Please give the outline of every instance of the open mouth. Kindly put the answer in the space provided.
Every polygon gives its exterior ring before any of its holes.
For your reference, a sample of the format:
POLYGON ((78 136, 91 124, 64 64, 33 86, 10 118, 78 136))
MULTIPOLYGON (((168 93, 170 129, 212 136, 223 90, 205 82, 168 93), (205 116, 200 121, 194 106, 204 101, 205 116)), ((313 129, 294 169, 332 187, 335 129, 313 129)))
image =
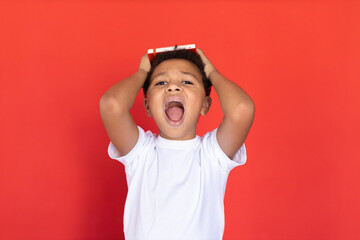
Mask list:
POLYGON ((165 103, 165 113, 168 119, 173 122, 179 122, 183 118, 184 112, 184 107, 182 102, 176 100, 172 100, 165 103))

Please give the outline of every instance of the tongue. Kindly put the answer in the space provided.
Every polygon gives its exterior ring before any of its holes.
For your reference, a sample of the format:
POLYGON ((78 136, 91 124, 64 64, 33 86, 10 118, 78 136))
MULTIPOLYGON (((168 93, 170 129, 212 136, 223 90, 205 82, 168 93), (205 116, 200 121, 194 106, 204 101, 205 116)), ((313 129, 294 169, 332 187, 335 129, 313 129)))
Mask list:
POLYGON ((167 108, 166 113, 167 117, 172 121, 176 121, 176 122, 180 120, 182 117, 184 112, 183 108, 175 106, 167 108))

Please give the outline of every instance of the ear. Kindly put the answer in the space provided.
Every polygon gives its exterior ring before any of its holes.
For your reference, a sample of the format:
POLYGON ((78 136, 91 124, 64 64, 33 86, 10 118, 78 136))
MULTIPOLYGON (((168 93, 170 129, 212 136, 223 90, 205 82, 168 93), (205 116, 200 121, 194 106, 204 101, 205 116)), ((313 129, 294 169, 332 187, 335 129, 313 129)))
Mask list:
POLYGON ((149 111, 149 106, 147 98, 145 98, 144 101, 144 105, 146 112, 149 117, 151 117, 150 110, 149 111))
POLYGON ((201 111, 201 115, 204 116, 207 114, 210 108, 212 101, 212 99, 208 96, 206 96, 203 102, 203 105, 201 111))

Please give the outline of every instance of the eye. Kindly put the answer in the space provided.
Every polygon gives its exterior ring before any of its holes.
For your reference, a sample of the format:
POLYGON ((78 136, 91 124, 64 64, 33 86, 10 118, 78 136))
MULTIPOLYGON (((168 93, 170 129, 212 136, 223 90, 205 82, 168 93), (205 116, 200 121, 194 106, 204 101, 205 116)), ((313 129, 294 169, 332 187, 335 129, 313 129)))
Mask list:
POLYGON ((184 80, 186 81, 182 81, 183 84, 194 84, 190 81, 184 80))
POLYGON ((167 83, 164 81, 160 81, 155 84, 156 85, 165 85, 167 83))

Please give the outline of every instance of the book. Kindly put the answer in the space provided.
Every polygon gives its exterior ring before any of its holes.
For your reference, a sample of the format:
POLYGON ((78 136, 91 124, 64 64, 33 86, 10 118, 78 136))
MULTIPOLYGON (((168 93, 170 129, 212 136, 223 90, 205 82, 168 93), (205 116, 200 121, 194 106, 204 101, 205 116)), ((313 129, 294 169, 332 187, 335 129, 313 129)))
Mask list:
POLYGON ((187 45, 178 45, 167 47, 158 48, 148 49, 148 52, 147 52, 150 62, 156 55, 157 54, 163 52, 179 50, 188 50, 192 51, 196 53, 196 48, 195 44, 189 44, 187 45))

